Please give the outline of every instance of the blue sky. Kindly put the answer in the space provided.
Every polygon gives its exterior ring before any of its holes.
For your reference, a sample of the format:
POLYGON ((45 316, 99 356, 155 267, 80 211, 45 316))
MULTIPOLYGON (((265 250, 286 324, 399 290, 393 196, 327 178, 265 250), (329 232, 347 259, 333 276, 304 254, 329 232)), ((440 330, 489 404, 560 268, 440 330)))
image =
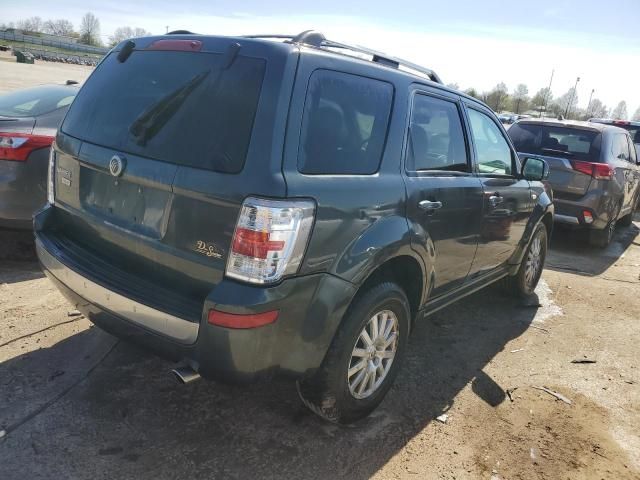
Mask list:
POLYGON ((586 106, 592 88, 596 95, 611 107, 626 99, 630 115, 640 104, 640 0, 554 0, 519 1, 475 0, 430 1, 330 0, 303 3, 289 0, 274 0, 267 2, 258 0, 205 2, 192 0, 167 0, 127 2, 112 0, 67 0, 62 3, 32 0, 0 0, 2 7, 0 22, 7 22, 34 15, 46 18, 67 18, 77 25, 85 11, 92 11, 100 19, 104 41, 120 25, 138 26, 157 34, 164 32, 167 25, 171 29, 183 28, 208 34, 293 33, 310 28, 318 29, 335 39, 366 45, 434 68, 446 82, 456 82, 463 88, 472 87, 486 91, 502 80, 512 90, 518 82, 527 84, 531 94, 548 84, 551 69, 556 69, 552 89, 557 96, 566 92, 580 75, 578 93, 580 105, 586 106))

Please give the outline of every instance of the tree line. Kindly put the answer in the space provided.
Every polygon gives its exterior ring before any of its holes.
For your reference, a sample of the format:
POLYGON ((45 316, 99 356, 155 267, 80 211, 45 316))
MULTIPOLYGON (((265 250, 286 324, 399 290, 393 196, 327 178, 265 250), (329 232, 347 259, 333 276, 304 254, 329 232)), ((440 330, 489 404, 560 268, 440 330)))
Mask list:
MULTIPOLYGON (((612 118, 616 119, 640 121, 640 106, 630 118, 626 101, 620 101, 614 108, 610 108, 597 98, 591 98, 586 108, 578 107, 579 98, 575 87, 570 88, 567 92, 555 98, 550 88, 542 88, 530 97, 528 87, 524 84, 519 84, 510 93, 505 83, 501 82, 488 92, 480 92, 474 88, 466 89, 465 93, 484 102, 497 113, 508 111, 518 114, 524 113, 538 115, 543 113, 547 116, 551 116, 577 120, 586 120, 590 118, 612 118)), ((459 91, 458 85, 454 83, 447 85, 459 91)))
MULTIPOLYGON (((76 30, 73 23, 66 19, 53 19, 43 20, 40 16, 35 16, 15 22, 4 23, 0 23, 0 30, 15 29, 21 30, 24 34, 47 34, 61 36, 65 36, 77 39, 79 43, 94 46, 105 46, 101 38, 100 29, 100 21, 92 12, 88 12, 81 18, 81 22, 76 30)), ((125 39, 151 35, 151 33, 142 28, 138 27, 123 26, 116 29, 112 35, 107 38, 106 46, 114 46, 125 39)))

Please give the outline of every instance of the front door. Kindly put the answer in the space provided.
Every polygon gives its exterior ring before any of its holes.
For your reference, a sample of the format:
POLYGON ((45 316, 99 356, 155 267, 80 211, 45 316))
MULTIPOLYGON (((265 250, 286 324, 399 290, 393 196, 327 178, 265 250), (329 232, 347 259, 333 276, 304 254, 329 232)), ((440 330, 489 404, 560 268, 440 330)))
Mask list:
POLYGON ((475 155, 475 165, 483 190, 483 202, 482 224, 477 253, 470 274, 471 278, 481 275, 506 264, 513 254, 523 238, 525 229, 536 202, 532 197, 529 182, 520 177, 518 157, 503 131, 491 114, 469 105, 467 111, 475 155))
POLYGON ((481 223, 483 190, 478 177, 473 173, 470 158, 470 147, 461 118, 462 107, 457 96, 449 96, 417 90, 413 95, 408 138, 405 158, 404 173, 408 199, 407 212, 412 232, 412 246, 424 257, 429 269, 430 297, 438 296, 462 284, 467 277, 475 255, 481 223))

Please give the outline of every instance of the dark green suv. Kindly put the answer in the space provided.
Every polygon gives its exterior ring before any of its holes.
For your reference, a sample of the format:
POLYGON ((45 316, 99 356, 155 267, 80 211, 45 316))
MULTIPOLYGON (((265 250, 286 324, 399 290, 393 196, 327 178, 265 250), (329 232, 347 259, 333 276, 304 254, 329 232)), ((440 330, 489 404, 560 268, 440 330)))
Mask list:
POLYGON ((334 422, 349 422, 365 416, 379 404, 397 375, 413 322, 501 278, 518 294, 531 294, 541 276, 554 209, 542 181, 548 171, 544 161, 531 157, 521 163, 497 117, 482 103, 443 86, 433 71, 379 53, 330 41, 315 31, 293 37, 233 38, 179 34, 124 41, 107 55, 79 92, 62 125, 51 151, 49 205, 35 217, 37 249, 44 270, 71 302, 93 322, 116 336, 142 345, 182 365, 174 371, 185 383, 199 377, 241 382, 284 372, 297 380, 301 398, 313 411, 334 422))

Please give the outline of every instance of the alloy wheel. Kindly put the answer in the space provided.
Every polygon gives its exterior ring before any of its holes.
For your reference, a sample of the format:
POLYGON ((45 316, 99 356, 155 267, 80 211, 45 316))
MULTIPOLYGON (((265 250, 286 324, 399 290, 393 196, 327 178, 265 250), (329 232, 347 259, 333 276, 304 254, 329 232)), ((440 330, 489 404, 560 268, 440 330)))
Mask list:
POLYGON ((395 313, 390 310, 383 310, 373 315, 365 325, 358 337, 350 357, 347 375, 347 381, 351 395, 357 399, 363 399, 369 397, 381 386, 388 374, 397 352, 399 328, 398 318, 395 313))

